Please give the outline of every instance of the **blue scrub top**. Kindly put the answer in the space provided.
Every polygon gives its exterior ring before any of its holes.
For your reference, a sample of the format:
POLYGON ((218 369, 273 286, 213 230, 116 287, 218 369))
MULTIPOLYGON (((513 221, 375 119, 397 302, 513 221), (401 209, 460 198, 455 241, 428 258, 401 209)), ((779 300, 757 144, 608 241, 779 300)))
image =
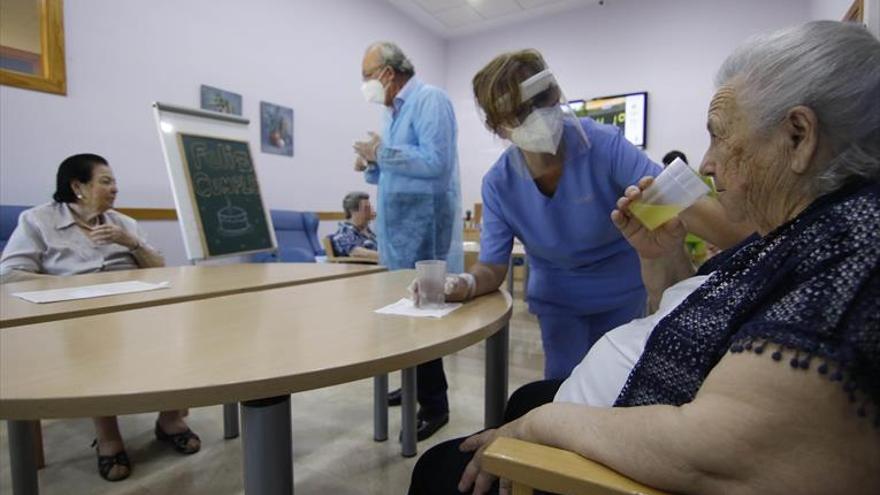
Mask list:
POLYGON ((610 220, 610 214, 625 188, 647 175, 656 176, 663 169, 626 140, 618 128, 585 118, 580 121, 591 144, 584 146, 574 136, 575 124, 567 122, 564 132, 565 154, 562 176, 554 195, 550 198, 541 193, 528 171, 518 147, 510 146, 483 178, 482 188, 483 210, 480 261, 486 264, 507 264, 514 237, 520 239, 526 249, 530 270, 528 291, 530 311, 536 314, 557 314, 584 315, 604 312, 630 303, 634 295, 644 291, 637 254, 610 220))

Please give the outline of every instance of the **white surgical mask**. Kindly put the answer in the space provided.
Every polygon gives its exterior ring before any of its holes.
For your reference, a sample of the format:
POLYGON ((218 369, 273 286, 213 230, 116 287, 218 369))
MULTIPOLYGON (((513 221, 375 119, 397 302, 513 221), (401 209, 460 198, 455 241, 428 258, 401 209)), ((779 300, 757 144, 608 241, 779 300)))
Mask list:
POLYGON ((521 149, 532 152, 556 154, 563 132, 563 110, 557 104, 551 107, 535 109, 525 120, 521 125, 511 130, 509 140, 521 149))
POLYGON ((385 88, 379 80, 375 79, 370 79, 362 83, 361 90, 366 101, 378 104, 385 105, 385 88))

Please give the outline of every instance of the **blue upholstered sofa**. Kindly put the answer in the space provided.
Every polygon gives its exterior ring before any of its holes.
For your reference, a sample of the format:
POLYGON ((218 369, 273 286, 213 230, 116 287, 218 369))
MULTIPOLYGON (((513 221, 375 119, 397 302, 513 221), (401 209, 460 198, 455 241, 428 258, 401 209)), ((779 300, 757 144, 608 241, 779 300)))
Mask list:
POLYGON ((17 225, 18 219, 22 211, 23 211, 31 207, 30 206, 8 205, 0 205, 0 251, 1 253, 11 235, 17 225))
POLYGON ((315 262, 315 257, 325 255, 317 234, 318 230, 319 219, 315 213, 272 209, 270 213, 278 246, 278 258, 270 254, 259 254, 254 257, 254 261, 261 262, 279 261, 286 262, 315 262))

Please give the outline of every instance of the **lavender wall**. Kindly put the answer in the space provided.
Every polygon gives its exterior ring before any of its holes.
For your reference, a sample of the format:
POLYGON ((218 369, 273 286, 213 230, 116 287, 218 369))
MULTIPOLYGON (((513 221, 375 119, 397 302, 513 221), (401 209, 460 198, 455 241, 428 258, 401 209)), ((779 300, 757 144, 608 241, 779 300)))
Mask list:
MULTIPOLYGON (((712 77, 721 60, 748 35, 819 17, 833 17, 845 0, 833 0, 833 7, 820 0, 615 0, 559 15, 446 42, 380 0, 210 0, 127 2, 108 0, 66 0, 65 19, 69 92, 65 97, 1 86, 0 96, 0 203, 33 204, 48 200, 59 160, 74 152, 93 151, 108 156, 121 184, 120 207, 173 207, 173 202, 149 105, 154 100, 198 107, 200 83, 220 87, 244 95, 244 114, 252 120, 251 137, 264 194, 271 208, 338 210, 343 193, 356 188, 375 193, 351 169, 350 142, 379 125, 381 108, 364 103, 359 93, 361 56, 367 43, 380 39, 394 39, 409 53, 422 79, 447 88, 455 104, 460 128, 459 148, 465 209, 479 200, 479 181, 505 145, 491 137, 477 117, 469 85, 472 75, 496 54, 508 50, 534 46, 543 52, 571 99, 642 90, 649 91, 648 154, 657 159, 668 149, 679 148, 698 161, 706 146, 705 109, 713 92, 712 77), (259 100, 295 108, 295 158, 259 153, 259 100)), ((144 226, 172 263, 183 262, 183 250, 175 222, 150 222, 144 226)), ((333 226, 322 224, 322 234, 333 226)))
POLYGON ((585 98, 644 90, 649 92, 647 153, 658 161, 667 150, 681 149, 693 160, 699 160, 708 143, 705 128, 705 112, 713 92, 712 77, 723 59, 739 43, 750 35, 806 21, 810 18, 810 3, 803 0, 651 0, 614 0, 542 20, 452 41, 447 54, 447 88, 455 103, 460 126, 460 151, 464 202, 466 207, 479 200, 480 179, 504 147, 485 130, 476 113, 470 86, 471 77, 494 56, 504 51, 532 47, 541 51, 570 99, 585 98))
POLYGON ((853 3, 853 0, 810 0, 810 15, 812 19, 821 20, 841 20, 853 3))
MULTIPOLYGON (((115 170, 121 189, 118 207, 174 207, 150 105, 153 100, 198 107, 200 83, 241 93, 244 98, 244 115, 251 119, 251 139, 264 196, 271 208, 340 210, 343 195, 354 188, 374 192, 352 168, 351 142, 380 124, 380 107, 364 102, 360 93, 360 64, 364 49, 372 41, 388 38, 399 43, 413 60, 422 79, 442 86, 445 80, 445 42, 416 25, 382 0, 205 0, 132 2, 111 0, 65 0, 65 25, 68 93, 66 97, 0 86, 0 203, 33 204, 49 200, 58 163, 72 153, 88 151, 106 155, 115 170), (295 110, 295 158, 259 153, 259 100, 290 106, 295 110)), ((174 222, 151 222, 144 227, 173 264, 184 261, 182 242, 174 222)))

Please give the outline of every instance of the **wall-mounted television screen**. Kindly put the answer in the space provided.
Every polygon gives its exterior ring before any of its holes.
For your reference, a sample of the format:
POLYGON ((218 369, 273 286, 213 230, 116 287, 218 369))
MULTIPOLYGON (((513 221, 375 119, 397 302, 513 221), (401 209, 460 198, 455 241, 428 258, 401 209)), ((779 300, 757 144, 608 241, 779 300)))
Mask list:
POLYGON ((568 103, 578 116, 587 116, 598 122, 617 126, 623 131, 625 138, 635 145, 644 148, 646 143, 647 97, 647 92, 633 93, 595 98, 588 100, 573 100, 568 103))

